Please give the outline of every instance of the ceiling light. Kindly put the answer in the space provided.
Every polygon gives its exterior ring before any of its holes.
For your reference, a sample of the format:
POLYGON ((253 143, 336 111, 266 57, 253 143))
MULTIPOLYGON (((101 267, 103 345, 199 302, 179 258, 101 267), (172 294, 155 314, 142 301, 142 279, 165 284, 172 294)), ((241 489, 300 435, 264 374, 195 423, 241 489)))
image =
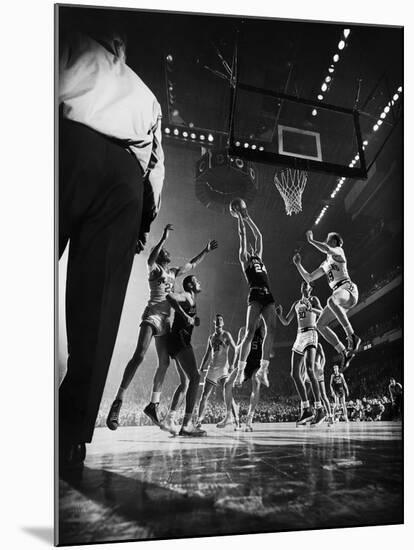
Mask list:
POLYGON ((205 137, 202 133, 200 136, 200 140, 204 141, 205 139, 205 137))
POLYGON ((395 101, 397 101, 399 99, 399 95, 398 94, 394 94, 393 99, 395 101))
POLYGON ((190 135, 191 139, 196 139, 196 134, 195 133, 191 133, 190 135))
POLYGON ((317 115, 317 111, 318 110, 314 109, 312 111, 312 116, 316 116, 317 115))
POLYGON ((176 129, 174 129, 173 133, 175 134, 173 135, 177 135, 175 136, 179 135, 179 131, 176 127, 176 129))
POLYGON ((338 48, 339 50, 343 50, 345 46, 345 42, 346 41, 342 40, 338 43, 338 48))
POLYGON ((214 140, 214 138, 212 134, 209 134, 207 139, 208 139, 209 142, 213 142, 214 140))
POLYGON ((321 87, 322 92, 323 91, 326 91, 327 89, 327 84, 325 83, 323 83, 321 87))
POLYGON ((386 115, 386 113, 384 112, 382 113, 381 113, 380 117, 381 119, 385 119, 386 115))
POLYGON ((400 86, 397 91, 400 93, 402 92, 402 86, 400 86))
POLYGON ((330 78, 332 77, 328 76, 325 78, 325 82, 329 83, 332 79, 330 78))
POLYGON ((165 131, 166 134, 170 134, 170 130, 167 126, 164 131, 165 131))
POLYGON ((328 70, 329 73, 333 73, 334 71, 334 67, 329 67, 328 70))
POLYGON ((188 132, 187 131, 183 131, 183 134, 182 134, 184 138, 187 138, 188 136, 188 132))
POLYGON ((323 96, 324 95, 320 94, 317 96, 318 100, 321 100, 319 101, 323 100, 323 96))
POLYGON ((245 142, 244 144, 244 148, 248 148, 249 147, 249 143, 245 142))
POLYGON ((376 131, 377 131, 379 127, 376 123, 373 127, 373 130, 376 131))
POLYGON ((387 105, 386 107, 385 105, 384 112, 387 113, 390 111, 390 107, 387 105))
POLYGON ((349 35, 351 31, 349 30, 351 29, 344 29, 343 34, 345 39, 348 38, 349 35))
POLYGON ((338 62, 339 60, 339 56, 340 55, 336 54, 333 56, 333 59, 334 63, 338 62))

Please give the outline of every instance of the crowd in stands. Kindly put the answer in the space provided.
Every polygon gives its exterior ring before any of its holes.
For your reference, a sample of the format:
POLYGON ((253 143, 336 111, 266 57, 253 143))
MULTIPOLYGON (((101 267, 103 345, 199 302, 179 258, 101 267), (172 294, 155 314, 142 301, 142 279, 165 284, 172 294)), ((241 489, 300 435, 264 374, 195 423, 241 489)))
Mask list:
POLYGON ((384 275, 382 275, 376 279, 372 274, 368 289, 362 288, 360 293, 359 302, 363 302, 369 298, 373 294, 385 286, 402 273, 402 267, 399 265, 391 269, 384 275))
MULTIPOLYGON (((349 400, 347 404, 349 420, 354 422, 369 421, 392 420, 395 416, 390 397, 383 395, 375 397, 349 400)), ((253 421, 257 423, 295 422, 298 418, 300 405, 296 398, 279 398, 261 399, 256 409, 253 421)), ((138 403, 125 401, 121 410, 120 421, 120 426, 140 426, 151 425, 150 421, 142 412, 147 402, 138 403)), ((224 416, 225 411, 223 403, 214 397, 208 404, 204 424, 217 424, 224 416)), ((102 403, 97 420, 96 427, 105 427, 106 416, 110 406, 110 401, 102 403)), ((242 423, 246 416, 249 405, 248 399, 243 399, 238 402, 240 408, 239 413, 242 423)), ((161 419, 168 410, 161 410, 161 419)), ((341 414, 338 410, 337 418, 342 419, 341 414)))

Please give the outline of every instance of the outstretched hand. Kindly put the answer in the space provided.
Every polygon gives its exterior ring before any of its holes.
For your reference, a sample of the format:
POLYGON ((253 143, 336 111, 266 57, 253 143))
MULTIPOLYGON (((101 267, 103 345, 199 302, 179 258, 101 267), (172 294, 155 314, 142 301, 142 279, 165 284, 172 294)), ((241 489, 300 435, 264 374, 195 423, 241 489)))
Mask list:
POLYGON ((299 253, 295 253, 293 257, 293 262, 296 266, 297 265, 301 262, 301 255, 299 253))
POLYGON ((208 253, 209 252, 216 249, 218 246, 218 244, 216 240, 210 240, 207 244, 205 249, 208 253))
POLYGON ((278 316, 282 314, 283 313, 283 309, 282 305, 278 305, 276 308, 276 312, 278 316))
POLYGON ((309 230, 307 231, 306 232, 306 237, 309 243, 310 242, 313 240, 313 231, 309 230))
POLYGON ((170 232, 174 230, 173 225, 171 224, 167 224, 164 229, 163 234, 163 239, 166 240, 169 236, 170 232))

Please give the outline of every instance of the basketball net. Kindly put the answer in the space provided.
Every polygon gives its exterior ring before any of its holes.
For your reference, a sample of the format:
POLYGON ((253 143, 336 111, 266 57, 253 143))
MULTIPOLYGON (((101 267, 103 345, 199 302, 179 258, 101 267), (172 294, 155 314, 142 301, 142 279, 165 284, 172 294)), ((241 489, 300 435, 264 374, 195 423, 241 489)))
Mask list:
POLYGON ((291 168, 287 168, 275 173, 274 178, 274 183, 284 201, 287 215, 292 215, 292 213, 296 214, 302 211, 302 195, 307 182, 308 173, 305 171, 291 168))

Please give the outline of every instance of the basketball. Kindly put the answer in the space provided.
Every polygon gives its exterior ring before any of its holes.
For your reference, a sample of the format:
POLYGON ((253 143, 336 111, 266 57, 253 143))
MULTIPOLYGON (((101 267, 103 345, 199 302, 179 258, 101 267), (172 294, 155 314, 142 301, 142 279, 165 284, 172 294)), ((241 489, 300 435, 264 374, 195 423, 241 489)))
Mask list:
POLYGON ((230 202, 229 207, 230 214, 234 217, 237 217, 237 212, 241 213, 243 217, 247 212, 247 206, 244 200, 240 198, 236 198, 230 202))

